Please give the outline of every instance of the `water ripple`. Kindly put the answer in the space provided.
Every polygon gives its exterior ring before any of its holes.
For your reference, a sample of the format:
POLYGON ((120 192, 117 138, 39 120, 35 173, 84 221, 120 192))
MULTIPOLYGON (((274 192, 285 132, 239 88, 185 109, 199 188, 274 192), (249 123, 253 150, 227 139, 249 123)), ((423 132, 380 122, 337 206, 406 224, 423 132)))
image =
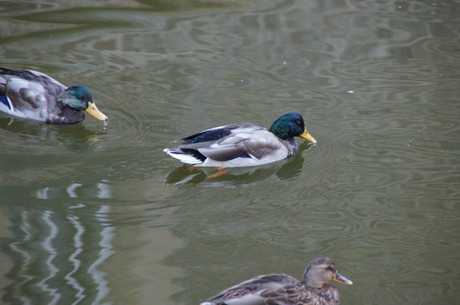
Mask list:
POLYGON ((65 297, 68 303, 71 295, 75 297, 74 303, 78 303, 82 299, 94 294, 96 303, 101 301, 106 297, 109 290, 105 276, 105 272, 100 271, 98 267, 114 254, 112 249, 113 227, 105 225, 108 221, 107 215, 110 211, 109 207, 102 207, 96 214, 97 223, 101 225, 99 245, 100 249, 96 256, 89 260, 82 261, 81 257, 88 256, 88 247, 93 248, 92 241, 82 242, 88 227, 93 227, 92 239, 97 243, 97 234, 93 234, 96 226, 81 222, 75 213, 84 206, 72 206, 65 220, 59 214, 49 210, 24 212, 22 216, 21 231, 17 231, 21 236, 18 241, 10 244, 10 255, 14 256, 17 263, 16 268, 19 268, 21 276, 12 280, 15 284, 6 289, 6 293, 12 301, 17 296, 25 303, 31 302, 28 296, 34 295, 33 291, 39 288, 41 297, 48 304, 57 304, 65 297), (73 228, 76 232, 72 237, 74 243, 69 247, 61 248, 61 243, 65 240, 73 228), (87 281, 85 274, 90 274, 95 287, 90 289, 83 283, 87 281), (37 225, 42 229, 38 232, 30 232, 31 228, 37 225), (62 278, 66 278, 66 285, 62 286, 62 278), (41 264, 40 268, 35 268, 35 264, 41 264), (88 268, 88 272, 82 272, 83 268, 88 268), (59 248, 59 255, 56 254, 59 248))
POLYGON ((444 1, 278 1, 119 1, 107 3, 89 2, 48 3, 0 2, 1 65, 45 71, 66 84, 83 84, 91 88, 98 105, 111 119, 107 128, 89 119, 77 126, 56 127, 33 124, 1 117, 2 163, 0 174, 2 197, 8 199, 0 208, 5 245, 7 286, 4 299, 13 303, 60 303, 100 303, 114 301, 141 305, 162 297, 161 303, 193 304, 227 285, 257 274, 278 271, 300 276, 307 261, 316 255, 330 255, 356 284, 349 289, 340 289, 344 304, 452 303, 458 287, 458 199, 460 195, 459 153, 458 60, 458 5, 444 1), (216 181, 205 180, 206 173, 191 174, 160 151, 172 140, 205 128, 238 121, 252 121, 268 127, 280 113, 294 110, 301 112, 311 133, 320 141, 313 149, 304 148, 293 158, 268 167, 234 172, 216 181))

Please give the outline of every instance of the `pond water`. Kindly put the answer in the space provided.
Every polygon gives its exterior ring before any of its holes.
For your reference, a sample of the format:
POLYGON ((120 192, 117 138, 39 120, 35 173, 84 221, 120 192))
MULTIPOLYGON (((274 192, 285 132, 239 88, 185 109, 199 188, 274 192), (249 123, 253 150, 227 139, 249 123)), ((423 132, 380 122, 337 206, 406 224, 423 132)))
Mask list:
POLYGON ((90 87, 100 110, 110 117, 108 127, 91 118, 75 126, 50 126, 0 115, 0 278, 1 304, 196 304, 224 288, 255 275, 281 271, 299 278, 310 258, 322 255, 333 257, 340 272, 354 281, 354 286, 339 286, 342 304, 455 304, 460 302, 460 26, 460 5, 458 1, 287 0, 119 1, 0 0, 0 66, 17 69, 27 68, 45 72, 67 85, 80 84, 90 87), (319 143, 315 146, 301 145, 299 153, 286 161, 258 168, 230 170, 227 176, 209 180, 205 176, 213 170, 193 172, 161 151, 180 136, 226 123, 249 121, 268 126, 282 113, 294 110, 302 114, 309 130, 319 143))

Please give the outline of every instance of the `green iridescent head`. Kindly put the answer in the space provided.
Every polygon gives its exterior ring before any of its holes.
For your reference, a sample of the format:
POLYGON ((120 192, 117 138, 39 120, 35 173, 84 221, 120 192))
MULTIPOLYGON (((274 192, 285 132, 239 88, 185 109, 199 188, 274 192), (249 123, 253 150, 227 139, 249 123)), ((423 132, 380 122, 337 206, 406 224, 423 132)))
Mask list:
POLYGON ((299 113, 295 112, 291 112, 285 114, 276 119, 270 128, 270 132, 274 134, 279 138, 283 140, 288 140, 293 138, 297 136, 302 138, 312 143, 317 143, 316 139, 308 133, 305 127, 304 121, 302 117, 299 113))
POLYGON ((96 106, 93 101, 92 95, 89 89, 83 86, 73 86, 68 88, 61 94, 60 99, 64 104, 76 110, 85 111, 94 117, 99 120, 104 120, 104 121, 108 119, 96 106))

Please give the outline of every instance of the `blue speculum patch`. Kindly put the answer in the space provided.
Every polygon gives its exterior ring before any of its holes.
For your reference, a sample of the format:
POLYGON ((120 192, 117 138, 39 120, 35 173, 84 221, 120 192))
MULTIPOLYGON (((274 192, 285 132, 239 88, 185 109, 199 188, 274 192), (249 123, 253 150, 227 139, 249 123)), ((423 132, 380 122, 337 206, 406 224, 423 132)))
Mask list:
POLYGON ((5 105, 6 106, 11 110, 13 110, 9 100, 6 96, 0 96, 0 103, 5 105))

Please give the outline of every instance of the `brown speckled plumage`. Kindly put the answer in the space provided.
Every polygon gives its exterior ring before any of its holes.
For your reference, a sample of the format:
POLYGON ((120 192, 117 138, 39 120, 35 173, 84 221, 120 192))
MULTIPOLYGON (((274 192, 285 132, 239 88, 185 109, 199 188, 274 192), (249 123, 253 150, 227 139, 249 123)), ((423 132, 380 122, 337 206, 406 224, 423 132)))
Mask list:
POLYGON ((201 305, 304 305, 339 305, 339 293, 336 287, 330 284, 329 281, 334 281, 349 285, 353 283, 337 272, 334 262, 330 258, 324 257, 319 257, 312 260, 305 270, 302 280, 300 281, 286 274, 270 274, 258 276, 248 280, 229 288, 201 303, 201 305))

